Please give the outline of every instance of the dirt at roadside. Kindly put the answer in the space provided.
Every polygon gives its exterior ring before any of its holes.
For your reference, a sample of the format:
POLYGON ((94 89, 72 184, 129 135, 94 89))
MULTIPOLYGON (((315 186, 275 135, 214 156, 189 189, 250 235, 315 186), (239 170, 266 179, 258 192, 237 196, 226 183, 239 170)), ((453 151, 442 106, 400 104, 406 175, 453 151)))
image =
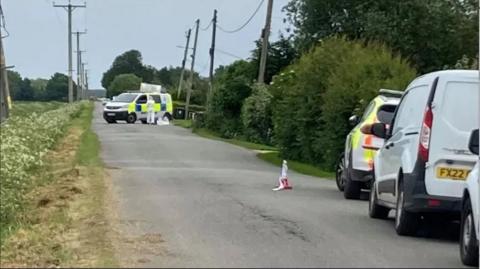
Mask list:
POLYGON ((108 177, 101 166, 79 166, 76 157, 84 130, 74 125, 63 140, 47 156, 46 160, 49 165, 35 176, 34 180, 45 181, 26 196, 29 205, 26 213, 22 216, 20 228, 10 236, 2 247, 0 267, 113 267, 118 266, 114 253, 110 226, 108 201, 112 199, 109 194, 108 177))

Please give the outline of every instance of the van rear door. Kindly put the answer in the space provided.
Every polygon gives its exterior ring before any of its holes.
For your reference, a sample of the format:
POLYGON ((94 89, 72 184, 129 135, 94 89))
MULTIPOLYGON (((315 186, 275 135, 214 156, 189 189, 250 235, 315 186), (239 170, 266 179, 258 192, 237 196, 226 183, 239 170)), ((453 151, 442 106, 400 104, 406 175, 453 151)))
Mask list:
POLYGON ((429 160, 426 168, 425 181, 428 194, 442 196, 461 198, 463 193, 464 183, 469 173, 472 169, 476 161, 476 157, 469 151, 468 146, 469 137, 472 130, 478 128, 479 116, 479 90, 478 79, 471 77, 461 77, 450 76, 446 77, 440 77, 432 106, 433 116, 433 121, 429 149, 429 160))

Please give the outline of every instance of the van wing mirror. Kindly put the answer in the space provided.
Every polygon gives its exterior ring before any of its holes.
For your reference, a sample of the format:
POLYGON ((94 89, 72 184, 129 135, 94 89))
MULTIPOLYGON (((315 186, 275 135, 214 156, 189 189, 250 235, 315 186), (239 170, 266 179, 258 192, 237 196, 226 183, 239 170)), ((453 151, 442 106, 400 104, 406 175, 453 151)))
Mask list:
POLYGON ((382 123, 376 123, 371 125, 371 134, 375 136, 380 138, 385 139, 387 138, 387 129, 386 124, 382 123))
POLYGON ((469 141, 469 150, 473 153, 477 155, 479 154, 479 129, 475 129, 477 130, 472 131, 469 141))
POLYGON ((357 125, 359 121, 359 119, 357 115, 354 115, 350 117, 349 120, 350 125, 353 126, 357 125))

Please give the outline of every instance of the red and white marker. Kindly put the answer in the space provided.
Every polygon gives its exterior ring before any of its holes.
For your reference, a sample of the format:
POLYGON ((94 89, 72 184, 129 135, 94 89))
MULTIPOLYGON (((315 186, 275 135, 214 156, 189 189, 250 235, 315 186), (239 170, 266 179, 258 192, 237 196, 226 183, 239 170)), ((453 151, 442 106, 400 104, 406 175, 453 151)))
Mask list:
POLYGON ((287 176, 288 170, 287 161, 285 160, 283 160, 282 168, 280 177, 279 178, 279 186, 271 190, 274 190, 272 191, 288 190, 292 189, 292 186, 289 184, 288 179, 288 174, 287 176))

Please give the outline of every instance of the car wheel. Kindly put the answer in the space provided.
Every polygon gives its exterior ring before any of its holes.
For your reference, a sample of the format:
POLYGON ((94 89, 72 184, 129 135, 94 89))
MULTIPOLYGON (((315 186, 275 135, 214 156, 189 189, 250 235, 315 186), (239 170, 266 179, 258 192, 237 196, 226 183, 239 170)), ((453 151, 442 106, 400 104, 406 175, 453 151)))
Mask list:
POLYGON ((112 124, 118 123, 115 121, 117 120, 110 119, 106 119, 107 123, 112 124))
POLYGON ((380 219, 384 219, 388 218, 388 216, 390 209, 386 207, 379 205, 378 206, 377 200, 376 187, 376 183, 373 181, 371 184, 371 188, 369 200, 369 216, 372 218, 380 219))
POLYGON ((419 222, 419 218, 417 214, 410 212, 406 211, 404 207, 405 204, 403 183, 400 181, 398 186, 397 203, 396 207, 395 224, 395 229, 398 235, 405 235, 403 236, 413 235, 416 233, 419 222))
POLYGON ((337 187, 339 191, 344 191, 345 182, 344 175, 345 171, 345 167, 344 154, 342 153, 337 164, 336 169, 336 181, 337 187))
POLYGON ((168 120, 168 121, 172 121, 173 118, 172 117, 170 114, 171 113, 165 113, 162 119, 163 120, 165 120, 166 117, 168 120))
POLYGON ((478 244, 472 212, 471 203, 469 198, 467 198, 463 205, 461 221, 460 251, 461 259, 464 264, 470 266, 478 266, 479 262, 479 249, 478 244))
POLYGON ((128 115, 126 121, 126 122, 130 124, 134 124, 136 121, 136 115, 133 113, 132 113, 128 115))
POLYGON ((352 167, 352 155, 350 152, 349 162, 348 169, 347 167, 344 188, 344 197, 347 199, 360 199, 362 182, 352 180, 353 176, 352 178, 351 172, 353 168, 352 167))

